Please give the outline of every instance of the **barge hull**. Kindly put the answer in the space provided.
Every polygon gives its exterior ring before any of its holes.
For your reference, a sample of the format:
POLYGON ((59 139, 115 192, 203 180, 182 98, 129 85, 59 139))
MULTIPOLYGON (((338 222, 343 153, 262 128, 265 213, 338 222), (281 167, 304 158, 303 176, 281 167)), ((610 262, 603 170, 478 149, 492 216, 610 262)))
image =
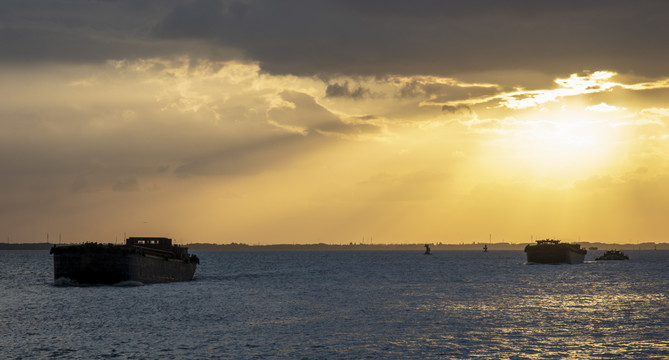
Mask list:
POLYGON ((535 248, 527 251, 527 262, 530 263, 557 264, 561 263, 576 264, 584 263, 585 254, 573 252, 567 249, 561 251, 557 251, 554 249, 547 249, 535 248))
POLYGON ((80 284, 115 284, 127 281, 134 281, 144 283, 157 283, 192 280, 199 261, 196 255, 189 255, 186 247, 172 245, 172 240, 168 238, 148 237, 132 237, 127 239, 125 245, 120 245, 88 243, 82 245, 54 246, 51 250, 54 263, 54 279, 58 280, 63 278, 68 279, 80 284))
POLYGON ((73 253, 54 254, 54 279, 67 278, 81 284, 114 284, 126 281, 136 281, 144 283, 156 283, 192 280, 197 265, 178 260, 161 258, 153 256, 134 253, 125 254, 119 253, 110 254, 89 252, 73 253))
POLYGON ((578 264, 583 263, 587 250, 581 248, 579 244, 560 243, 560 240, 550 239, 546 239, 544 240, 536 240, 537 244, 531 245, 527 245, 524 250, 526 253, 528 263, 553 264, 565 263, 572 264, 578 264))

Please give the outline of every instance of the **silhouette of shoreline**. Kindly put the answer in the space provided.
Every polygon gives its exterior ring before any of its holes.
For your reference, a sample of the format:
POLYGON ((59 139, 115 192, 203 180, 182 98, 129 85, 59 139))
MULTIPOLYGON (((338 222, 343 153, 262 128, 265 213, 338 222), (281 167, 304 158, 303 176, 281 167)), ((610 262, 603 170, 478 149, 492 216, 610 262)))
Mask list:
MULTIPOLYGON (((182 244, 193 250, 236 251, 357 251, 390 250, 423 251, 426 242, 401 244, 370 244, 352 243, 339 245, 322 243, 314 244, 284 244, 252 245, 234 242, 229 244, 197 243, 182 244)), ((486 244, 489 251, 510 250, 523 250, 528 243, 491 243, 477 242, 479 243, 455 244, 430 243, 431 251, 464 250, 481 251, 486 244)), ((591 247, 596 247, 601 251, 612 248, 623 250, 669 250, 669 243, 660 243, 618 244, 579 242, 579 244, 587 249, 591 247)), ((51 243, 0 243, 0 251, 5 250, 48 250, 55 244, 51 243)), ((72 244, 59 244, 59 246, 70 245, 72 244)))

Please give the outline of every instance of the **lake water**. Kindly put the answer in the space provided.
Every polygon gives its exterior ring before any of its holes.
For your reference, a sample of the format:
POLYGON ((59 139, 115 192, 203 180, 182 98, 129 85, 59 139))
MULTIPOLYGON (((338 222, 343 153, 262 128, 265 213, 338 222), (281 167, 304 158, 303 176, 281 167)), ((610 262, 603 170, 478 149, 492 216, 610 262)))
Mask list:
POLYGON ((194 251, 201 259, 194 281, 140 286, 112 286, 68 287, 54 285, 52 259, 47 251, 0 251, 0 359, 362 359, 587 359, 592 358, 669 359, 669 251, 626 251, 631 261, 592 262, 600 251, 588 254, 583 265, 526 265, 523 251, 434 251, 432 256, 424 256, 419 248, 415 251, 310 252, 238 252, 194 251))

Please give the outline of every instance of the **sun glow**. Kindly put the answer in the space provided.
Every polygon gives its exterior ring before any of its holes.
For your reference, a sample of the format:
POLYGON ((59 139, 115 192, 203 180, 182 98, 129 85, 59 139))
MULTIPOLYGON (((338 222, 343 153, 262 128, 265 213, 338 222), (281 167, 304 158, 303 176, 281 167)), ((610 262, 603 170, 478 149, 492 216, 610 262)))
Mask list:
POLYGON ((540 119, 529 118, 517 123, 510 141, 505 141, 511 158, 507 164, 512 164, 510 168, 532 178, 570 183, 579 179, 586 178, 611 165, 615 158, 616 141, 615 128, 599 116, 583 112, 568 111, 552 114, 539 114, 540 119))

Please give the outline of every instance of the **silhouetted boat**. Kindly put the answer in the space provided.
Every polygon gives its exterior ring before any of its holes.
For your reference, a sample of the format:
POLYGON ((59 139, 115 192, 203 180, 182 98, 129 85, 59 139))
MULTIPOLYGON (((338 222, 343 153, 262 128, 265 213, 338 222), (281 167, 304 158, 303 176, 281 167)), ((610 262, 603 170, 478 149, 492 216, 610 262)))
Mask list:
POLYGON ((629 257, 620 251, 616 250, 608 250, 603 254, 595 259, 596 260, 629 260, 629 257))
POLYGON ((560 240, 546 239, 544 240, 536 240, 537 244, 527 245, 524 250, 526 253, 528 263, 533 263, 554 264, 563 263, 574 264, 583 263, 587 250, 583 248, 578 244, 560 243, 560 240))
POLYGON ((128 281, 134 281, 144 283, 156 283, 192 280, 199 261, 196 255, 189 255, 187 247, 172 245, 172 239, 160 237, 129 237, 124 245, 86 243, 82 245, 53 246, 50 252, 54 258, 54 279, 68 279, 80 284, 115 284, 128 281))

